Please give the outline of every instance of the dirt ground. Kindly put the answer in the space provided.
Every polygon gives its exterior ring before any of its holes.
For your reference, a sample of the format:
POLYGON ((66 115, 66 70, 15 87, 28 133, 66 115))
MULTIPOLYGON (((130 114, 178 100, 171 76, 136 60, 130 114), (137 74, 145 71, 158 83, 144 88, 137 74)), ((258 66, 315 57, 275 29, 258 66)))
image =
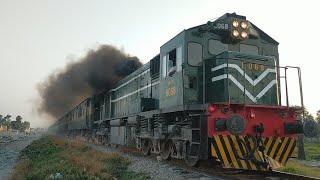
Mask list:
POLYGON ((19 156, 19 152, 23 149, 29 144, 33 141, 40 137, 40 135, 39 134, 27 135, 20 133, 21 134, 11 133, 12 134, 5 133, 1 133, 0 136, 0 180, 4 180, 7 179, 17 162, 19 156))

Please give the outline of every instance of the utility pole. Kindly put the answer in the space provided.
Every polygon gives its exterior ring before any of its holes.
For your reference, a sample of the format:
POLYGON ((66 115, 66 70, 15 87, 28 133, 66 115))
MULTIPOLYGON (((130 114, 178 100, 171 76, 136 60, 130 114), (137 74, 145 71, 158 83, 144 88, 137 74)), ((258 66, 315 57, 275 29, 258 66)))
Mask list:
POLYGON ((304 146, 304 136, 303 134, 299 134, 298 137, 297 144, 298 144, 297 148, 298 146, 298 159, 300 160, 304 160, 306 159, 305 155, 304 146))
POLYGON ((304 160, 306 159, 305 155, 304 146, 304 137, 310 138, 315 137, 317 136, 318 130, 318 124, 311 118, 307 116, 307 119, 304 119, 303 117, 303 132, 305 133, 298 135, 298 159, 300 160, 304 160))

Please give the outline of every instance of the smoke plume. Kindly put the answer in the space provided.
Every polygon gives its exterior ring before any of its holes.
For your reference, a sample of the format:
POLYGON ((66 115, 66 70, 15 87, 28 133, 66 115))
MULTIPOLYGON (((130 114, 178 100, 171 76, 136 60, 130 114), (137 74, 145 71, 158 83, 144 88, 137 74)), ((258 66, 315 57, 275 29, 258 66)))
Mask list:
POLYGON ((109 90, 117 81, 131 73, 143 65, 142 64, 137 57, 133 57, 126 54, 120 50, 110 45, 101 45, 97 50, 89 50, 85 57, 76 62, 73 62, 67 65, 64 70, 52 73, 46 80, 38 85, 38 89, 40 96, 40 102, 38 110, 42 115, 44 113, 54 118, 58 118, 88 97, 104 90, 109 90))

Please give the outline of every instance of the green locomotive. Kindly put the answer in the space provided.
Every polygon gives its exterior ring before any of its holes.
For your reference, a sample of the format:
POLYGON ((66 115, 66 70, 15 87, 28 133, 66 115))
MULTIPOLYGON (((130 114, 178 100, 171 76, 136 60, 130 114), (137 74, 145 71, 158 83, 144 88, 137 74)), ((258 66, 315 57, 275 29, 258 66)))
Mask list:
POLYGON ((302 132, 302 126, 296 119, 298 112, 298 108, 291 108, 288 103, 281 107, 280 74, 278 47, 279 43, 248 20, 243 16, 228 13, 212 22, 184 30, 160 47, 160 53, 142 67, 118 82, 113 89, 88 98, 57 121, 51 128, 61 133, 94 137, 105 143, 117 144, 136 147, 142 150, 145 155, 152 153, 160 154, 163 159, 176 158, 185 160, 188 165, 196 165, 198 161, 210 159, 218 161, 226 168, 262 170, 272 169, 285 165, 296 144, 296 135, 302 132))

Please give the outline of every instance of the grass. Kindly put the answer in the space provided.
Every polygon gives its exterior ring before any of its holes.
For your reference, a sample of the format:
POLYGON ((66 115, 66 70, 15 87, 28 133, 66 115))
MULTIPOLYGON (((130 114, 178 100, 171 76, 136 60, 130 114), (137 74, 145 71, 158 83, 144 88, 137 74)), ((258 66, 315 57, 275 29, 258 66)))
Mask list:
POLYGON ((299 162, 298 160, 292 159, 293 160, 289 160, 286 166, 279 169, 281 171, 291 173, 305 175, 307 176, 320 177, 320 168, 318 167, 312 167, 308 166, 303 163, 299 162))
MULTIPOLYGON (((315 167, 308 165, 308 161, 320 161, 320 144, 318 143, 305 143, 304 146, 306 158, 306 161, 300 161, 296 159, 290 159, 285 167, 280 168, 279 170, 285 172, 299 174, 309 176, 320 177, 320 167, 315 167)), ((293 157, 297 157, 297 148, 296 148, 293 154, 293 157)))
POLYGON ((306 159, 309 160, 313 160, 320 161, 320 143, 305 143, 304 146, 306 155, 306 159))
POLYGON ((20 160, 13 173, 10 179, 134 179, 141 180, 149 178, 146 175, 127 170, 127 168, 130 163, 128 159, 123 157, 116 153, 106 153, 95 150, 83 143, 78 141, 72 142, 57 137, 49 136, 45 136, 40 139, 27 146, 21 153, 20 160))
MULTIPOLYGON (((320 161, 320 143, 304 143, 304 148, 307 162, 308 161, 320 161)), ((298 155, 298 151, 297 147, 296 147, 292 155, 292 157, 297 157, 298 155)))

